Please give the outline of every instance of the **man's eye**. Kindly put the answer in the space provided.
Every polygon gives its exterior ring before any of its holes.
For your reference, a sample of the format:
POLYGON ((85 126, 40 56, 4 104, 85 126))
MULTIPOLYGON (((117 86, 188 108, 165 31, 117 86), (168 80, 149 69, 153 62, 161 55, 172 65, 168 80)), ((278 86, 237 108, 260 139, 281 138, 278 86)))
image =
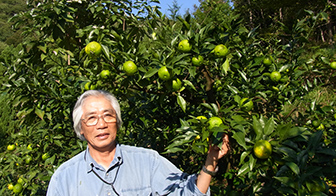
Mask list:
POLYGON ((97 119, 97 117, 95 116, 91 116, 87 118, 87 121, 91 121, 97 119))

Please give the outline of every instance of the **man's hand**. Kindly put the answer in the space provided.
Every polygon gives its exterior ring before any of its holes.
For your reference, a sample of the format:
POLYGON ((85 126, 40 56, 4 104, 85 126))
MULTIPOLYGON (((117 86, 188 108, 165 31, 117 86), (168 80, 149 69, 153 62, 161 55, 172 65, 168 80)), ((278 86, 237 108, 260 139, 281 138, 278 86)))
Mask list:
POLYGON ((211 164, 216 164, 214 165, 216 168, 218 160, 220 159, 226 155, 230 151, 229 138, 229 137, 226 133, 223 137, 223 140, 221 148, 218 147, 218 146, 210 144, 207 158, 206 163, 211 164))
MULTIPOLYGON (((219 160, 229 153, 230 149, 229 141, 229 137, 226 133, 223 137, 223 140, 221 148, 215 145, 210 144, 208 153, 207 158, 204 165, 205 169, 211 172, 214 172, 217 166, 219 160)), ((201 192, 206 193, 210 185, 211 179, 211 175, 203 171, 201 171, 197 179, 197 186, 201 192)))

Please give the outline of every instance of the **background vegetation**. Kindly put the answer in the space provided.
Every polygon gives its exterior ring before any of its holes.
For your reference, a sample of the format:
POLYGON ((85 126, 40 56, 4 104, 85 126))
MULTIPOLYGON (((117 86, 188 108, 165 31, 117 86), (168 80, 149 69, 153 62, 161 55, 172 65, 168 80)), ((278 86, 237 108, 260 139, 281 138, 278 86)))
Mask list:
POLYGON ((172 6, 170 18, 158 11, 159 1, 68 1, 55 1, 28 1, 27 8, 19 9, 4 14, 11 22, 13 29, 3 28, 4 32, 22 32, 22 40, 15 36, 16 42, 9 42, 11 36, 2 36, 2 52, 0 57, 2 78, 1 97, 0 161, 0 195, 45 195, 50 177, 59 165, 84 149, 87 144, 77 139, 73 131, 71 114, 76 98, 87 89, 104 89, 116 95, 119 99, 122 107, 124 124, 117 137, 120 143, 147 147, 157 150, 185 172, 194 173, 201 169, 210 141, 218 145, 224 132, 230 135, 232 151, 220 164, 220 169, 210 188, 213 195, 235 194, 248 195, 335 195, 336 158, 335 129, 336 123, 335 100, 335 66, 331 66, 336 59, 335 42, 335 4, 330 1, 298 1, 294 4, 290 1, 231 1, 201 1, 192 14, 177 15, 178 5, 172 6), (271 142, 273 153, 266 159, 258 159, 253 152, 254 143, 262 139, 271 142), (102 53, 97 57, 87 56, 85 46, 92 41, 102 44, 102 53), (130 60, 136 63, 138 70, 134 75, 127 75, 123 69, 123 63, 130 60), (159 79, 158 72, 165 65, 173 75, 169 80, 159 79), (212 117, 220 117, 224 123, 218 127, 209 128, 208 119, 212 117), (179 42, 187 39, 192 47, 190 51, 184 52, 178 49, 179 42), (229 51, 223 56, 219 56, 212 51, 222 43, 229 51), (192 57, 200 55, 205 59, 199 66, 192 63, 192 57), (269 76, 276 71, 282 75, 278 82, 269 76), (175 88, 172 83, 178 79, 183 82, 181 88, 175 88), (243 99, 253 102, 252 107, 244 107, 243 99), (100 73, 104 70, 109 70, 109 75, 103 78, 100 73), (17 186, 11 191, 10 183, 17 186), (197 116, 207 117, 203 120, 197 116))

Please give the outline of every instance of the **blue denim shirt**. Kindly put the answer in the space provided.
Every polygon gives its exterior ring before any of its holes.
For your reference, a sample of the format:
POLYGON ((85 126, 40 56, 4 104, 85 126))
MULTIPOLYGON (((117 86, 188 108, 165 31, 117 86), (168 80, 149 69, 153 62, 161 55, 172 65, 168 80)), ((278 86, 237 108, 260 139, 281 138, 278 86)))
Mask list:
POLYGON ((205 194, 200 192, 196 185, 196 181, 197 175, 188 175, 184 173, 177 168, 173 164, 153 150, 137 147, 117 144, 115 156, 107 171, 93 159, 90 155, 88 148, 84 151, 62 164, 54 173, 50 181, 47 193, 47 196, 107 196, 112 195, 129 196, 168 195, 210 195, 210 190, 205 194))

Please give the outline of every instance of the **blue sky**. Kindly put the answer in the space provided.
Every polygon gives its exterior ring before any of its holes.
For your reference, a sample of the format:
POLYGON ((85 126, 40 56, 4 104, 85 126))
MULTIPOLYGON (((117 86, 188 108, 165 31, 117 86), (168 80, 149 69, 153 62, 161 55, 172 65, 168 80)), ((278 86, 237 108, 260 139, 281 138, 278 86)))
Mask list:
MULTIPOLYGON (((195 5, 199 6, 199 1, 197 0, 177 0, 178 5, 181 6, 179 13, 180 15, 184 15, 189 7, 190 12, 191 14, 194 10, 194 5, 197 4, 195 5)), ((168 15, 171 13, 168 10, 170 5, 172 7, 174 0, 160 0, 160 4, 161 10, 162 13, 168 15)))

